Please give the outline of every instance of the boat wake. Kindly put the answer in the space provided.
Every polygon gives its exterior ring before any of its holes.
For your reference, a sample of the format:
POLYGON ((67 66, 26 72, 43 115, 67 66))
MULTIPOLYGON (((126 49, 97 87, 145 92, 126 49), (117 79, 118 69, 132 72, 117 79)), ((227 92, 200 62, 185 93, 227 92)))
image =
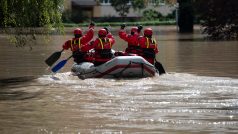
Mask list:
POLYGON ((201 132, 201 130, 205 130, 215 132, 222 132, 229 127, 229 132, 235 132, 237 129, 238 111, 237 113, 238 105, 238 79, 223 77, 216 77, 200 76, 184 73, 169 73, 159 76, 134 79, 96 79, 96 78, 81 80, 67 72, 68 73, 58 73, 53 79, 51 75, 46 75, 38 79, 41 83, 48 83, 50 87, 51 91, 48 91, 57 103, 61 102, 69 107, 69 108, 77 110, 76 107, 80 107, 80 110, 88 112, 83 112, 83 116, 84 120, 91 121, 90 119, 104 118, 107 125, 105 127, 113 129, 118 128, 126 129, 133 126, 133 129, 142 131, 153 130, 170 130, 185 131, 189 128, 189 132, 201 132), (57 94, 55 96, 51 94, 57 94))
MULTIPOLYGON (((111 84, 115 84, 117 82, 123 82, 133 86, 135 85, 139 85, 143 82, 143 86, 150 85, 159 86, 184 88, 185 89, 202 89, 207 88, 205 89, 214 88, 227 88, 236 89, 238 86, 238 79, 236 79, 225 77, 217 77, 199 76, 191 74, 183 73, 169 73, 162 75, 158 75, 157 73, 154 77, 142 78, 128 78, 124 79, 122 78, 116 79, 109 78, 111 79, 97 78, 91 78, 84 80, 79 79, 76 75, 75 77, 71 72, 67 72, 63 73, 58 73, 54 75, 44 75, 37 79, 42 83, 47 83, 70 84, 79 84, 86 83, 91 81, 95 81, 101 84, 102 82, 105 86, 104 81, 111 82, 111 84)), ((99 88, 101 86, 98 84, 99 88)))

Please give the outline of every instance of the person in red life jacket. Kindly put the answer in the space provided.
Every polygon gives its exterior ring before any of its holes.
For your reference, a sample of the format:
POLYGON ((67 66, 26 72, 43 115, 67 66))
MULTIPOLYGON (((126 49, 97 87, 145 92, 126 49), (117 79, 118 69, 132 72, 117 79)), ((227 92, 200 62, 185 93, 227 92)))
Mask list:
POLYGON ((111 59, 113 55, 111 50, 112 48, 112 46, 115 42, 115 40, 113 36, 109 33, 106 32, 108 32, 107 30, 103 28, 98 31, 98 36, 92 44, 88 45, 86 45, 83 47, 82 48, 83 51, 89 51, 90 49, 94 49, 95 51, 94 58, 94 65, 97 66, 102 64, 110 60, 112 60, 111 59), (110 36, 106 36, 109 34, 110 34, 110 36))
POLYGON ((146 59, 149 63, 150 62, 153 66, 155 62, 156 55, 159 51, 157 47, 156 39, 152 38, 153 32, 151 28, 147 28, 145 29, 144 30, 144 36, 139 38, 139 44, 142 51, 139 55, 146 59))
POLYGON ((87 51, 83 51, 82 52, 81 47, 88 44, 92 39, 94 35, 94 25, 95 25, 92 21, 89 26, 89 29, 85 35, 82 34, 82 30, 80 28, 76 28, 74 31, 74 35, 75 37, 70 40, 66 41, 62 47, 64 48, 62 49, 68 50, 70 48, 72 52, 74 60, 74 62, 76 62, 78 64, 82 62, 89 62, 93 59, 87 55, 87 51))
POLYGON ((121 30, 119 32, 119 37, 128 43, 128 45, 125 51, 126 53, 126 55, 131 54, 137 54, 141 52, 139 52, 140 48, 140 47, 138 43, 138 39, 140 35, 140 31, 141 31, 143 27, 141 25, 137 27, 132 27, 131 29, 131 33, 129 34, 128 35, 124 29, 126 25, 124 24, 121 25, 121 30))

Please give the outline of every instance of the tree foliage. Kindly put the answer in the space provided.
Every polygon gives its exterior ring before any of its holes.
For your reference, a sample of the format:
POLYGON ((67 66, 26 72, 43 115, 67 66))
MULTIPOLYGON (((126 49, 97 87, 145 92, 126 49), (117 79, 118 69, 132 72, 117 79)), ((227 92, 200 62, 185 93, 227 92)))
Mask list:
POLYGON ((157 19, 158 19, 159 13, 156 11, 152 9, 147 9, 149 10, 145 10, 143 13, 143 19, 147 21, 150 21, 148 20, 152 21, 153 19, 153 21, 157 19))
POLYGON ((132 1, 128 0, 111 0, 111 6, 115 8, 114 9, 118 12, 121 17, 126 17, 129 12, 130 7, 132 7, 134 10, 141 9, 145 8, 145 4, 144 0, 130 0, 132 1), (132 3, 129 3, 130 2, 132 3))
POLYGON ((62 0, 2 0, 1 3, 2 14, 3 18, 1 18, 2 22, 1 26, 22 27, 40 27, 51 24, 54 26, 58 25, 61 21, 61 16, 60 7, 62 4, 62 0))
MULTIPOLYGON (((146 8, 146 6, 150 3, 148 2, 153 2, 153 6, 156 7, 160 6, 161 0, 155 0, 151 1, 147 0, 111 0, 111 6, 115 8, 114 9, 118 12, 121 17, 126 17, 129 12, 129 10, 131 7, 135 10, 140 10, 146 8)), ((166 0, 164 1, 168 4, 174 4, 174 1, 176 0, 166 0)), ((148 13, 147 11, 146 13, 148 13)))
POLYGON ((204 28, 204 33, 208 34, 209 38, 216 40, 224 39, 227 40, 234 39, 238 39, 238 1, 236 0, 195 0, 196 7, 197 7, 195 11, 198 15, 198 17, 201 21, 201 23, 204 28))
POLYGON ((139 10, 145 8, 146 4, 145 6, 145 1, 143 0, 131 0, 131 3, 134 10, 139 10))
POLYGON ((130 5, 128 4, 129 0, 111 0, 111 6, 115 8, 114 9, 118 12, 121 17, 126 17, 129 12, 130 5))
POLYGON ((169 14, 165 15, 164 15, 157 11, 152 9, 147 9, 149 10, 144 10, 143 13, 143 20, 148 21, 157 21, 155 20, 159 21, 157 20, 162 21, 168 21, 173 20, 175 21, 176 16, 176 12, 175 10, 169 14))
MULTIPOLYGON (((0 3, 0 17, 1 21, 0 23, 0 27, 5 28, 10 28, 15 31, 9 31, 12 33, 10 34, 15 33, 15 43, 18 45, 25 45, 27 40, 29 40, 25 36, 29 35, 27 34, 33 35, 37 32, 49 33, 50 32, 48 31, 54 27, 58 28, 62 28, 61 17, 62 14, 63 0, 1 0, 0 3), (37 30, 36 31, 36 27, 42 27, 41 31, 37 30)), ((32 39, 36 39, 32 35, 32 39)))

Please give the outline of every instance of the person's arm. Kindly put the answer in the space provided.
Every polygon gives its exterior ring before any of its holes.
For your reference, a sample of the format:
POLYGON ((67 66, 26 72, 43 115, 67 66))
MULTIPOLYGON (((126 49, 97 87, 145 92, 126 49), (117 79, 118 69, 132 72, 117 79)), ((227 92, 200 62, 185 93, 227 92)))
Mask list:
POLYGON ((119 32, 119 37, 125 41, 128 41, 128 35, 125 30, 121 29, 119 32))
POLYGON ((142 24, 141 26, 140 24, 137 28, 139 29, 137 31, 138 35, 140 35, 141 31, 143 28, 142 24))
POLYGON ((119 32, 119 37, 125 41, 129 42, 128 41, 128 38, 129 40, 128 35, 124 29, 125 29, 126 25, 123 23, 121 26, 121 28, 119 32))
POLYGON ((65 42, 62 46, 62 47, 64 50, 68 50, 71 46, 71 40, 69 40, 65 42))
POLYGON ((142 37, 140 37, 139 36, 138 41, 140 48, 146 48, 146 45, 145 47, 146 43, 146 38, 142 37))
POLYGON ((91 42, 87 44, 82 46, 81 49, 81 51, 86 52, 94 48, 95 48, 95 47, 98 43, 98 39, 94 40, 96 41, 91 41, 91 42))
POLYGON ((112 35, 110 39, 109 37, 109 40, 112 46, 113 44, 114 46, 115 40, 115 39, 112 35))
POLYGON ((157 43, 156 43, 154 51, 156 55, 159 51, 158 46, 158 44, 157 43))
POLYGON ((90 23, 88 32, 82 37, 80 41, 81 41, 81 44, 86 44, 90 41, 91 41, 94 35, 94 28, 95 24, 93 22, 91 23, 90 23))

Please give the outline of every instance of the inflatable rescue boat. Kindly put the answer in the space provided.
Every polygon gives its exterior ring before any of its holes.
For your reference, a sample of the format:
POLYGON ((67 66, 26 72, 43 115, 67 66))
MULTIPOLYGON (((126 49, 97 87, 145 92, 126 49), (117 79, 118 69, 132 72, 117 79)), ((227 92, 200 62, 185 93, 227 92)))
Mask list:
POLYGON ((71 69, 72 73, 77 76, 81 79, 92 78, 136 78, 153 77, 156 73, 156 68, 150 63, 140 56, 118 56, 103 64, 95 67, 93 63, 88 62, 84 62, 79 64, 74 64, 71 69))

